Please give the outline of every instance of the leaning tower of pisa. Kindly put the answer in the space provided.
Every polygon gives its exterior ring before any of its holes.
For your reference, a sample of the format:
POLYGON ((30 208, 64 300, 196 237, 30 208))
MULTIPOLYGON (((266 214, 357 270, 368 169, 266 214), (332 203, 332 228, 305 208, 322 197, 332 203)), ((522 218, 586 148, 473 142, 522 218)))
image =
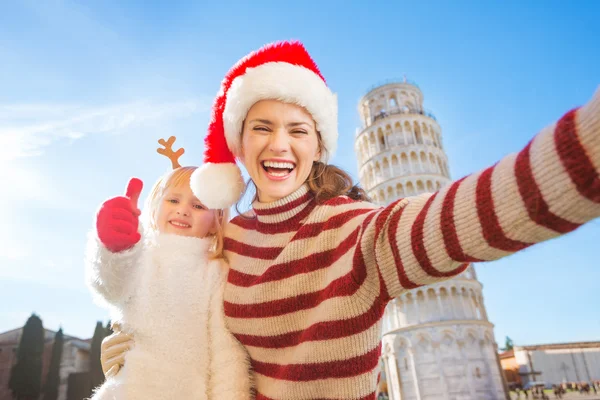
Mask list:
MULTIPOLYGON (((472 265, 460 275, 448 281, 408 291, 388 304, 383 321, 382 356, 383 376, 386 382, 388 395, 391 400, 503 400, 507 398, 496 351, 492 325, 488 320, 483 302, 482 287, 472 265)), ((423 94, 416 84, 405 81, 391 82, 373 88, 360 100, 359 111, 363 125, 356 135, 355 142, 360 182, 374 201, 383 206, 399 198, 438 190, 450 182, 447 158, 441 141, 441 129, 434 116, 423 109, 423 94)))

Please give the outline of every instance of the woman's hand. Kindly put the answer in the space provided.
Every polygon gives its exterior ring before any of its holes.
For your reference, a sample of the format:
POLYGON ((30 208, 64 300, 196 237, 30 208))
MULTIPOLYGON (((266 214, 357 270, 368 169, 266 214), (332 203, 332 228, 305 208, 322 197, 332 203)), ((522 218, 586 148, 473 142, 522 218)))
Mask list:
POLYGON ((134 341, 133 337, 125 333, 118 331, 107 337, 102 341, 101 348, 101 361, 102 369, 107 379, 108 377, 114 376, 118 373, 122 366, 124 366, 126 353, 134 346, 134 341))

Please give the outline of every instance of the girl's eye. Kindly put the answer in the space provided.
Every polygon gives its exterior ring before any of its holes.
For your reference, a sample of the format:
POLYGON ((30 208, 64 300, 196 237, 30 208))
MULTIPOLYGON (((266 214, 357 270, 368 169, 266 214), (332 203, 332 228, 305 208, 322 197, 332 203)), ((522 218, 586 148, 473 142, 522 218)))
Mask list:
POLYGON ((206 208, 201 205, 194 205, 194 208, 201 210, 203 210, 206 208))

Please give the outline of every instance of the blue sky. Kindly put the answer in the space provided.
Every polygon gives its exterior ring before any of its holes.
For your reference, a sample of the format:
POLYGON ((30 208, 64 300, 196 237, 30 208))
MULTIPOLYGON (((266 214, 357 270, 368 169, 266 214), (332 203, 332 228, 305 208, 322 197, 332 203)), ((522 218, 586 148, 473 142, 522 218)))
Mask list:
MULTIPOLYGON (((600 83, 600 2, 581 1, 567 7, 564 2, 545 1, 517 2, 426 2, 406 1, 361 3, 317 1, 295 2, 238 2, 202 4, 198 2, 132 2, 104 0, 85 2, 57 1, 24 1, 0 4, 0 178, 4 184, 0 204, 0 332, 23 325, 32 311, 40 314, 47 329, 63 328, 67 334, 90 338, 97 320, 107 321, 106 311, 95 306, 83 282, 83 251, 87 232, 92 228, 96 209, 104 199, 123 193, 129 176, 137 176, 146 183, 142 197, 155 180, 171 166, 155 152, 157 138, 175 135, 187 151, 181 160, 187 164, 201 164, 203 136, 208 124, 210 104, 227 69, 242 56, 265 43, 285 39, 301 39, 319 65, 331 88, 339 94, 340 148, 332 161, 358 178, 352 138, 359 124, 357 102, 373 84, 405 75, 418 83, 425 96, 425 107, 434 112, 441 126, 452 177, 456 179, 491 165, 507 153, 519 151, 534 134, 572 108, 586 102, 600 83)), ((598 315, 600 271, 597 250, 600 239, 600 221, 596 220, 568 235, 530 248, 505 259, 476 266, 484 290, 485 304, 499 344, 508 335, 518 344, 600 340, 600 319, 598 315)))

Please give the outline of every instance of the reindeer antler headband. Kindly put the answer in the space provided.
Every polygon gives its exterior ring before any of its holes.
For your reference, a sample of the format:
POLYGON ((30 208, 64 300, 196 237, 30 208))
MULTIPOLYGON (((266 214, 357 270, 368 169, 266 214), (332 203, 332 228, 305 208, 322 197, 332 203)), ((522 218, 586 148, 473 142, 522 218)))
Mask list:
MULTIPOLYGON (((170 159, 173 169, 176 169, 181 167, 178 160, 185 152, 184 148, 180 148, 176 151, 173 151, 173 145, 176 139, 176 136, 172 136, 166 141, 162 138, 157 141, 162 147, 157 148, 158 153, 165 156, 170 159)), ((219 217, 223 217, 224 213, 224 209, 216 209, 218 213, 219 217)))
POLYGON ((176 139, 176 136, 172 136, 166 141, 162 138, 158 140, 159 144, 165 148, 158 148, 157 151, 158 153, 167 157, 171 160, 172 165, 173 169, 177 169, 177 168, 181 167, 178 160, 185 152, 184 148, 181 148, 176 151, 173 151, 173 145, 176 139))

